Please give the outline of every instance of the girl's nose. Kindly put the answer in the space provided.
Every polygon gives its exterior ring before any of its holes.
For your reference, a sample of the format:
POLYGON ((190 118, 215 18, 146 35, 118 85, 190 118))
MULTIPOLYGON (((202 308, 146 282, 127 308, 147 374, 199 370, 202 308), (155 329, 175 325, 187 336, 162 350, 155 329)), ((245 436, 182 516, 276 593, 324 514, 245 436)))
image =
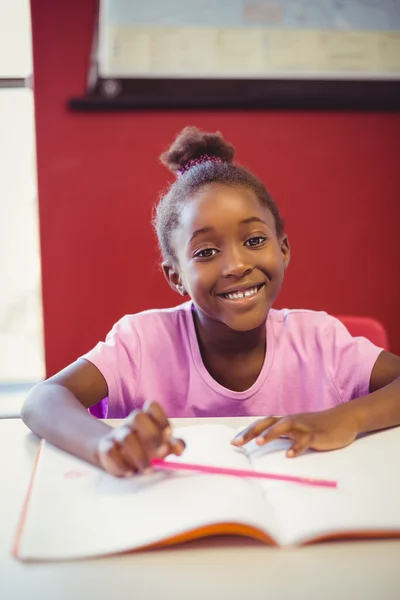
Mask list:
POLYGON ((223 270, 222 275, 226 277, 230 277, 228 276, 239 278, 244 276, 251 272, 252 267, 249 263, 248 258, 241 250, 235 249, 230 250, 232 251, 226 252, 223 266, 223 270))

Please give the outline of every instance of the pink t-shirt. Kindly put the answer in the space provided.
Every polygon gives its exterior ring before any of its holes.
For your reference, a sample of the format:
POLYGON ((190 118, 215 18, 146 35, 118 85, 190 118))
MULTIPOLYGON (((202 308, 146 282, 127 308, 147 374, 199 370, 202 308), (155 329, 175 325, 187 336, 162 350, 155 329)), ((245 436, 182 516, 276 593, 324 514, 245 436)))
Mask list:
POLYGON ((255 383, 247 391, 238 392, 227 389, 213 379, 203 364, 195 331, 191 301, 170 309, 150 310, 123 317, 113 328, 106 339, 82 357, 93 363, 103 375, 108 385, 108 397, 90 410, 99 417, 122 418, 148 401, 159 401, 169 417, 246 416, 285 415, 299 412, 324 410, 368 393, 371 371, 381 350, 363 337, 353 338, 341 322, 325 313, 306 310, 270 310, 266 325, 267 337, 267 350, 263 366, 255 383))

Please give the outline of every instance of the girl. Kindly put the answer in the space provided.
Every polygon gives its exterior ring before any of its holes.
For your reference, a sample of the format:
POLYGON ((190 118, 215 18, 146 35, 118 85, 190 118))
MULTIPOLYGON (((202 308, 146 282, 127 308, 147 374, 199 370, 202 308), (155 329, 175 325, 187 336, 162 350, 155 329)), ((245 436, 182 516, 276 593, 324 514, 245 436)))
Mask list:
POLYGON ((171 288, 190 300, 171 309, 151 310, 121 318, 104 341, 64 370, 33 388, 23 406, 22 419, 36 434, 119 477, 149 470, 152 458, 181 453, 185 444, 174 438, 167 417, 271 415, 254 423, 232 442, 239 446, 256 437, 260 445, 283 435, 294 440, 288 455, 295 456, 307 449, 324 450, 339 448, 351 443, 358 434, 400 424, 400 358, 381 350, 364 338, 352 338, 340 321, 322 312, 271 309, 281 288, 290 257, 289 243, 278 207, 261 182, 248 171, 233 162, 234 148, 218 134, 203 133, 195 128, 185 128, 161 159, 178 177, 156 208, 155 226, 163 258, 162 269, 171 288), (123 425, 115 429, 90 415, 87 408, 99 416, 126 417, 123 425))

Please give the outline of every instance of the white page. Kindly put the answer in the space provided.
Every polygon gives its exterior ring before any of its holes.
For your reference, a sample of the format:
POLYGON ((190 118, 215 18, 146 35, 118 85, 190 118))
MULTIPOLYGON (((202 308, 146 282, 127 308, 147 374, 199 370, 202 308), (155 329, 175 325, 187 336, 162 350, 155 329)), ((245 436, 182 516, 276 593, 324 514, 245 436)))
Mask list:
MULTIPOLYGON (((150 544, 173 535, 205 525, 222 522, 233 522, 258 527, 263 522, 268 524, 263 494, 254 480, 235 477, 186 473, 159 473, 151 476, 118 479, 46 443, 41 452, 17 555, 23 559, 53 559, 86 557, 123 551, 150 544)), ((176 435, 184 438, 188 444, 182 460, 226 467, 252 468, 244 453, 229 444, 234 432, 230 428, 216 425, 201 425, 176 429, 176 435)))
POLYGON ((338 488, 320 488, 290 483, 270 481, 258 483, 264 491, 276 517, 277 531, 273 537, 282 545, 305 542, 311 539, 325 535, 364 532, 400 532, 400 471, 399 467, 400 427, 362 437, 344 449, 330 452, 309 452, 302 456, 292 459, 286 458, 285 453, 290 444, 288 440, 278 440, 254 452, 255 446, 249 446, 248 450, 251 461, 255 469, 260 470, 308 477, 337 480, 338 488))

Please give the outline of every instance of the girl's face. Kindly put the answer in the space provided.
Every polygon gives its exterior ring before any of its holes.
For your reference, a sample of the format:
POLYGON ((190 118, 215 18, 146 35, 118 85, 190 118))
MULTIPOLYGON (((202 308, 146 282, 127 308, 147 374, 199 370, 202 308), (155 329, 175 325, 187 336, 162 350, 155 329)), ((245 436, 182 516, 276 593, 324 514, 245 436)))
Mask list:
POLYGON ((259 327, 266 319, 269 311, 281 288, 285 269, 289 261, 289 248, 286 236, 278 240, 273 216, 269 209, 261 205, 254 193, 249 189, 218 184, 205 186, 182 208, 181 225, 173 234, 173 243, 178 263, 177 269, 164 263, 164 272, 171 286, 183 295, 187 291, 201 315, 237 331, 248 331, 259 327))

